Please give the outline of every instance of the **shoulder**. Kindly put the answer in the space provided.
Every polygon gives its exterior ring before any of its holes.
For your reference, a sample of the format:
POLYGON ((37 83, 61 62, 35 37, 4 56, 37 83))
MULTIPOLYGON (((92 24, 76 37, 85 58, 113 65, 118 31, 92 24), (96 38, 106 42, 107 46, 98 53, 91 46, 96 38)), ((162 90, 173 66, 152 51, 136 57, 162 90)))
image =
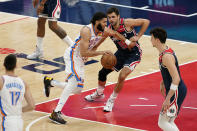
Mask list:
POLYGON ((174 64, 175 62, 175 60, 173 54, 169 53, 165 53, 162 57, 162 63, 166 66, 170 64, 174 64))
POLYGON ((83 35, 87 36, 91 34, 91 30, 90 27, 86 26, 83 26, 80 32, 80 35, 84 36, 83 35))

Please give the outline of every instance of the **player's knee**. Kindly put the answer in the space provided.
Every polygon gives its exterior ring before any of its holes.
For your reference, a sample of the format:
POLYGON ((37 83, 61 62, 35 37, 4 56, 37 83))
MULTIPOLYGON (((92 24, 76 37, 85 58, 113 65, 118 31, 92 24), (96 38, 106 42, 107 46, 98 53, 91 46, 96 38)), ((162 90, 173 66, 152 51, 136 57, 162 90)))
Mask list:
POLYGON ((39 18, 37 22, 39 28, 40 27, 45 26, 46 20, 47 19, 39 18))
POLYGON ((107 75, 113 71, 111 69, 107 69, 103 68, 99 71, 98 77, 99 75, 99 81, 102 81, 103 82, 107 80, 107 75))
POLYGON ((57 25, 52 22, 49 22, 49 27, 52 31, 56 31, 57 29, 57 25))
POLYGON ((119 75, 119 81, 124 81, 128 75, 129 74, 121 73, 119 75))

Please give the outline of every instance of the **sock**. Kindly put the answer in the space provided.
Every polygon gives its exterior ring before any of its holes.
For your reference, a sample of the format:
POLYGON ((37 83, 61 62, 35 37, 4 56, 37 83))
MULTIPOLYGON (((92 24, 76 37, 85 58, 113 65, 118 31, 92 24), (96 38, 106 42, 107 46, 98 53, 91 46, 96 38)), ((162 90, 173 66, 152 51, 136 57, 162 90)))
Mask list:
POLYGON ((62 93, 59 101, 55 110, 55 112, 61 111, 64 105, 68 99, 73 90, 77 85, 78 82, 77 81, 75 77, 73 77, 69 79, 68 82, 67 86, 65 87, 62 93))
POLYGON ((99 95, 103 94, 104 88, 104 87, 99 85, 97 89, 97 91, 98 95, 99 95))
POLYGON ((37 49, 38 47, 39 51, 43 51, 43 46, 42 41, 43 43, 43 37, 37 37, 37 49))
POLYGON ((60 87, 58 88, 63 88, 64 90, 65 86, 66 88, 67 82, 61 82, 56 80, 52 80, 50 84, 53 86, 60 87))
POLYGON ((67 43, 68 46, 74 45, 72 44, 74 43, 71 38, 67 35, 67 36, 62 39, 63 41, 67 43))
POLYGON ((117 98, 118 92, 117 94, 114 90, 109 99, 113 100, 113 101, 117 98))

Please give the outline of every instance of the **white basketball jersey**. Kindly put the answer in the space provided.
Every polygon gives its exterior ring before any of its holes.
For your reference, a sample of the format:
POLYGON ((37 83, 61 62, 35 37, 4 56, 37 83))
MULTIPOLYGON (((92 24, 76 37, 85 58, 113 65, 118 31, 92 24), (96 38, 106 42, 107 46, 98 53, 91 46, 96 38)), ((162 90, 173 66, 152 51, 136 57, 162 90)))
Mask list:
POLYGON ((22 102, 24 97, 25 89, 25 85, 22 79, 21 78, 12 76, 4 75, 3 78, 4 82, 3 87, 0 91, 0 107, 3 114, 3 115, 8 116, 17 116, 22 114, 22 102))

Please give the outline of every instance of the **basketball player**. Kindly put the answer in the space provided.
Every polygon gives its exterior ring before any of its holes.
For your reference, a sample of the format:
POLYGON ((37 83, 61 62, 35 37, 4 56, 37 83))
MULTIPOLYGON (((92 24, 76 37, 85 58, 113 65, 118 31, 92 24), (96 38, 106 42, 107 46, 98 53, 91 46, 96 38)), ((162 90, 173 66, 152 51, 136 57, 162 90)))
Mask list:
MULTIPOLYGON (((114 102, 122 88, 124 83, 124 81, 127 77, 135 68, 140 62, 142 53, 142 51, 138 42, 140 38, 144 33, 148 27, 150 22, 146 19, 135 19, 127 18, 129 19, 120 18, 119 10, 114 7, 112 7, 107 10, 107 14, 108 20, 110 24, 108 28, 112 29, 117 34, 121 34, 122 37, 116 38, 118 37, 111 36, 111 38, 114 43, 117 47, 117 50, 114 55, 115 55, 117 59, 117 63, 114 68, 116 71, 120 71, 118 81, 114 89, 114 90, 103 109, 106 112, 111 112, 114 105, 114 102), (135 26, 140 26, 141 28, 137 35, 134 29, 135 26)), ((112 69, 107 69, 103 68, 99 71, 98 76, 98 87, 96 91, 91 94, 86 96, 85 99, 86 100, 91 102, 96 100, 103 99, 104 97, 103 91, 104 91, 107 78, 107 75, 113 71, 112 69)), ((106 38, 103 38, 98 42, 102 43, 106 38)))
POLYGON ((80 36, 76 39, 75 44, 66 49, 64 56, 64 60, 66 65, 66 69, 65 70, 67 75, 66 78, 66 82, 59 82, 52 79, 54 78, 48 77, 44 77, 45 93, 48 98, 50 91, 49 93, 51 86, 61 87, 64 89, 62 93, 56 109, 54 110, 49 118, 54 122, 60 124, 66 124, 66 122, 61 116, 61 111, 63 107, 71 93, 80 93, 83 87, 84 79, 84 57, 91 57, 95 56, 102 55, 105 53, 112 53, 109 51, 96 51, 94 48, 99 40, 101 39, 103 35, 109 35, 110 33, 107 29, 106 27, 107 23, 107 15, 101 12, 98 12, 92 17, 91 24, 84 26, 80 31, 80 36))
POLYGON ((165 44, 167 36, 167 34, 165 30, 161 28, 155 28, 150 31, 151 36, 151 40, 153 47, 157 48, 159 52, 159 64, 161 72, 162 77, 163 79, 160 84, 160 90, 165 99, 162 106, 162 109, 159 116, 158 124, 161 129, 165 131, 179 131, 179 130, 174 122, 174 121, 177 116, 184 99, 186 95, 187 89, 180 75, 180 72, 177 58, 173 50, 170 48, 165 44))
POLYGON ((38 6, 39 0, 33 0, 33 4, 34 8, 38 5, 37 12, 38 16, 37 25, 37 42, 36 51, 32 54, 27 56, 28 59, 33 59, 42 58, 43 56, 43 39, 45 35, 45 25, 47 18, 48 20, 48 24, 50 29, 60 38, 69 45, 75 44, 74 43, 63 29, 57 24, 57 20, 60 16, 61 12, 61 9, 60 0, 41 0, 40 4, 38 6))
POLYGON ((0 77, 0 103, 2 122, 2 131, 23 131, 23 122, 21 114, 23 112, 29 111, 34 109, 35 105, 29 88, 27 85, 20 77, 16 76, 15 72, 16 64, 17 60, 15 55, 9 54, 11 55, 6 56, 4 60, 4 65, 6 70, 4 75, 0 77), (23 107, 22 106, 22 102, 24 98, 26 99, 27 105, 23 107))

